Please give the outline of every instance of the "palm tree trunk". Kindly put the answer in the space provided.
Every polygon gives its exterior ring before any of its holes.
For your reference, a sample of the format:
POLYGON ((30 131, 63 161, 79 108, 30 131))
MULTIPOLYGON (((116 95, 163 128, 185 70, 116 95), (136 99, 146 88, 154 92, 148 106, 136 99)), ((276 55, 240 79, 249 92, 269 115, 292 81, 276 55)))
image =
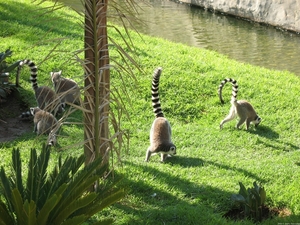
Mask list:
POLYGON ((108 163, 108 153, 109 141, 108 122, 109 106, 110 84, 109 58, 107 28, 107 8, 108 0, 85 0, 85 62, 85 85, 84 102, 85 106, 84 117, 84 138, 85 140, 84 151, 86 158, 86 165, 98 157, 103 157, 103 163, 108 163))

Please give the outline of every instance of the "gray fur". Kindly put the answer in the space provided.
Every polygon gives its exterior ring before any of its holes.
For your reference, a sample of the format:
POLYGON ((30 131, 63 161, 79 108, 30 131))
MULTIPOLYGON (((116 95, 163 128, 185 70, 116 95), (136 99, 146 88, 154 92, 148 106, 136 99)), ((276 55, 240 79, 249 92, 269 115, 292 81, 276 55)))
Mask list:
POLYGON ((55 91, 60 97, 62 102, 65 103, 69 103, 80 104, 80 89, 79 87, 75 81, 71 79, 65 78, 61 76, 62 72, 63 71, 59 71, 57 72, 52 72, 50 73, 52 82, 54 86, 55 91))

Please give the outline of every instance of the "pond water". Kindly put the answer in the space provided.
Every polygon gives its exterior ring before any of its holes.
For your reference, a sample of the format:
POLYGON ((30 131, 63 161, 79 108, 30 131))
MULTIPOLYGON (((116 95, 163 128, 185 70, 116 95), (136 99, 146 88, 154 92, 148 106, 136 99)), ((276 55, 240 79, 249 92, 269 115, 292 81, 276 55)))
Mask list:
POLYGON ((141 4, 138 17, 146 22, 146 25, 135 25, 138 31, 147 35, 165 38, 174 42, 178 42, 197 47, 216 51, 238 61, 249 63, 255 65, 277 70, 288 70, 300 76, 300 65, 299 61, 300 51, 300 35, 295 33, 288 32, 277 29, 273 27, 247 21, 234 17, 208 11, 198 7, 166 0, 146 0, 148 4, 141 4))

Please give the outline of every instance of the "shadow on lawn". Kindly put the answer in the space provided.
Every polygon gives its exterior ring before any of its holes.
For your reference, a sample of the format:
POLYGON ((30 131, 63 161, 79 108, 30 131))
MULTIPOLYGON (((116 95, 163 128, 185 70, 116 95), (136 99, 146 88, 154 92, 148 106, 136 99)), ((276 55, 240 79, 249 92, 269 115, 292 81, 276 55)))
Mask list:
MULTIPOLYGON (((232 208, 230 198, 233 193, 228 192, 218 188, 207 185, 197 184, 189 179, 189 174, 198 170, 182 168, 187 171, 187 176, 180 176, 172 171, 173 166, 179 161, 184 164, 184 159, 174 159, 171 164, 164 164, 164 171, 160 170, 161 167, 153 164, 126 162, 126 164, 138 171, 138 174, 132 172, 123 177, 123 184, 128 191, 128 195, 126 199, 115 204, 114 206, 122 211, 123 217, 116 218, 120 224, 133 224, 137 225, 152 224, 167 224, 171 225, 186 224, 192 225, 205 224, 217 224, 229 222, 236 219, 224 218, 225 212, 229 212, 232 208), (150 181, 155 180, 155 182, 150 181)), ((209 164, 231 170, 235 170, 242 173, 251 178, 260 182, 266 182, 254 174, 239 168, 235 168, 209 161, 198 160, 194 159, 194 166, 200 162, 202 165, 209 164)), ((289 215, 284 220, 294 220, 289 215)), ((272 221, 277 222, 284 219, 277 218, 272 221)))
POLYGON ((237 171, 235 172, 242 173, 245 177, 249 177, 251 178, 255 181, 258 181, 260 183, 264 183, 268 182, 266 180, 259 177, 257 175, 246 170, 241 168, 233 167, 226 165, 211 161, 206 161, 205 160, 204 165, 206 164, 210 164, 217 167, 228 170, 237 171))
POLYGON ((273 148, 275 150, 280 150, 288 152, 293 151, 299 150, 299 145, 294 145, 294 144, 281 141, 275 140, 277 141, 273 141, 270 143, 268 143, 262 140, 260 140, 256 141, 260 144, 264 144, 266 147, 273 148))
POLYGON ((135 225, 153 224, 208 224, 209 222, 222 220, 223 211, 230 209, 228 208, 224 209, 224 202, 230 208, 230 197, 231 193, 222 190, 208 185, 199 185, 192 182, 187 178, 179 176, 172 172, 172 165, 166 164, 166 173, 160 170, 146 164, 135 164, 131 162, 125 162, 139 171, 139 175, 135 174, 129 174, 124 178, 122 183, 129 188, 129 195, 133 195, 135 199, 139 199, 137 204, 133 201, 126 201, 123 205, 121 201, 114 206, 125 212, 127 220, 121 224, 137 224, 135 225), (151 179, 155 179, 155 185, 151 185, 151 179))
MULTIPOLYGON (((78 25, 74 19, 74 23, 61 17, 57 18, 53 13, 46 12, 50 9, 43 9, 35 4, 30 5, 19 2, 16 4, 8 4, 3 1, 0 4, 0 9, 2 8, 6 9, 0 13, 0 19, 3 24, 8 24, 8 21, 13 24, 18 23, 18 26, 23 25, 21 26, 28 27, 30 30, 33 26, 37 29, 43 30, 45 33, 50 31, 62 36, 70 36, 74 37, 79 35, 71 28, 78 25), (35 20, 30 20, 27 16, 19 16, 24 14, 24 12, 29 13, 36 15, 36 18, 32 17, 35 20), (48 13, 48 16, 41 17, 40 15, 45 14, 43 13, 48 13), (66 29, 62 29, 63 26, 66 29)), ((0 32, 0 36, 9 36, 17 32, 21 32, 14 28, 8 27, 0 32)), ((18 38, 27 41, 27 37, 23 35, 19 35, 18 38)))

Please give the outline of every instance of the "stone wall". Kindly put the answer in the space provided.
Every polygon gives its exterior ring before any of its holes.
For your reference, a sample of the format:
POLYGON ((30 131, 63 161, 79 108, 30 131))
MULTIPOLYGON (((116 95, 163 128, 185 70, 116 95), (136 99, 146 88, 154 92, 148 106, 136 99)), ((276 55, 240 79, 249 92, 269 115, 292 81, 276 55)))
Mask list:
POLYGON ((291 31, 300 32, 300 0, 179 0, 182 2, 187 3, 220 12, 240 17, 254 21, 267 24, 291 31))

